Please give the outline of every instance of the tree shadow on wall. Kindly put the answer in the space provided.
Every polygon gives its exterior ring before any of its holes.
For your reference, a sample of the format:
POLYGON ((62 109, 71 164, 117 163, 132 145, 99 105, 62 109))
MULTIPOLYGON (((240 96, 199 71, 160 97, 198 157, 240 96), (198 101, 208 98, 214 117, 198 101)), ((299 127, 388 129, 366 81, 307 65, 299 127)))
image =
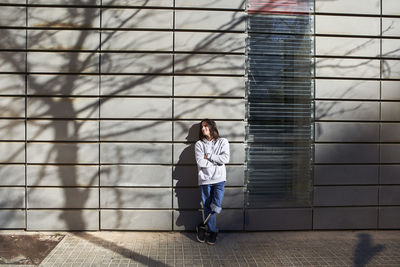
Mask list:
POLYGON ((193 231, 201 219, 201 212, 190 210, 194 207, 200 208, 200 195, 197 184, 197 166, 195 162, 194 149, 195 143, 198 139, 199 127, 199 122, 190 126, 186 139, 186 146, 179 156, 178 160, 174 166, 173 175, 173 180, 175 188, 175 195, 177 207, 174 207, 177 216, 175 223, 178 230, 182 230, 193 231), (196 190, 196 194, 191 193, 196 190))
MULTIPOLYGON (((150 130, 157 122, 144 126, 135 126, 118 128, 107 136, 99 130, 83 134, 84 129, 100 117, 99 107, 122 95, 128 96, 152 94, 152 89, 145 86, 159 77, 159 73, 173 76, 171 62, 166 60, 155 66, 145 60, 139 60, 132 62, 136 57, 119 60, 113 50, 99 58, 99 50, 107 51, 107 46, 118 31, 107 32, 99 45, 92 46, 91 42, 97 30, 74 31, 74 35, 63 43, 57 38, 57 34, 71 34, 69 28, 74 29, 79 26, 91 27, 99 22, 99 8, 87 7, 77 11, 73 8, 67 8, 56 18, 30 15, 29 20, 36 21, 37 27, 44 27, 48 30, 38 31, 29 30, 28 48, 33 49, 28 56, 28 95, 33 97, 28 98, 27 104, 28 130, 28 162, 42 166, 41 176, 45 174, 49 163, 59 170, 55 176, 59 181, 48 186, 61 186, 63 193, 56 203, 52 203, 51 198, 48 204, 51 208, 60 210, 59 223, 63 223, 65 228, 71 230, 96 229, 99 224, 83 213, 85 209, 97 208, 91 205, 96 198, 101 174, 88 177, 86 184, 77 182, 79 176, 76 164, 97 165, 99 161, 91 156, 98 156, 103 148, 97 143, 110 136, 109 141, 119 142, 118 136, 146 128, 150 130), (131 66, 136 66, 135 72, 143 72, 143 75, 137 75, 131 79, 129 74, 131 66), (127 79, 116 84, 116 76, 127 79), (101 81, 98 77, 100 62, 102 74, 101 81), (35 49, 44 49, 48 52, 35 51, 35 49), (103 88, 97 88, 100 81, 103 88), (101 91, 111 87, 111 90, 101 91), (60 24, 64 28, 59 30, 60 24)), ((179 72, 184 73, 205 73, 215 71, 223 73, 242 68, 230 62, 214 70, 213 60, 225 59, 226 55, 213 55, 200 62, 196 61, 197 53, 186 53, 175 59, 174 64, 180 65, 179 72)), ((140 110, 134 115, 123 115, 121 119, 138 118, 152 120, 166 116, 164 110, 158 110, 159 114, 151 107, 140 110)), ((214 42, 220 42, 224 32, 216 33, 212 32, 197 43, 193 52, 207 51, 207 47, 214 42)), ((2 55, 1 59, 7 62, 15 72, 22 73, 26 70, 20 63, 22 58, 15 57, 20 53, 9 53, 2 55)), ((135 27, 126 25, 149 15, 133 12, 130 16, 113 19, 118 28, 135 27)), ((220 30, 231 30, 244 21, 244 17, 239 16, 231 18, 220 30)), ((135 56, 139 53, 128 53, 133 47, 143 45, 144 40, 132 39, 120 50, 135 56)), ((42 189, 37 182, 29 184, 28 195, 42 189)), ((201 109, 211 100, 191 107, 189 111, 181 110, 183 114, 201 109)), ((110 118, 117 118, 121 115, 115 106, 110 118)), ((151 153, 144 150, 135 153, 151 153)), ((142 52, 144 58, 150 54, 142 52)), ((154 90, 155 94, 159 95, 160 91, 154 90)), ((115 146, 114 150, 118 150, 121 146, 115 146)), ((224 50, 229 51, 230 47, 226 46, 224 50)), ((115 195, 120 193, 115 188, 115 195)), ((193 174, 193 168, 188 172, 193 174)), ((10 41, 13 36, 10 32, 10 41)), ((53 214, 51 219, 56 220, 53 214)), ((133 141, 129 139, 122 142, 133 141)), ((36 206, 31 206, 33 211, 36 206)))

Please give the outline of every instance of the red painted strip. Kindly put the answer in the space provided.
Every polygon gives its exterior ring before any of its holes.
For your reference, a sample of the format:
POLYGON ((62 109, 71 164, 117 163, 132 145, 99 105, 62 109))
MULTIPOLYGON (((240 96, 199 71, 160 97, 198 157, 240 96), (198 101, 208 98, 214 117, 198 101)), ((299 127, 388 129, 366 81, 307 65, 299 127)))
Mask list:
POLYGON ((310 10, 308 3, 300 0, 264 0, 266 1, 258 0, 250 0, 248 11, 250 13, 271 13, 276 14, 274 13, 283 14, 308 14, 310 10))

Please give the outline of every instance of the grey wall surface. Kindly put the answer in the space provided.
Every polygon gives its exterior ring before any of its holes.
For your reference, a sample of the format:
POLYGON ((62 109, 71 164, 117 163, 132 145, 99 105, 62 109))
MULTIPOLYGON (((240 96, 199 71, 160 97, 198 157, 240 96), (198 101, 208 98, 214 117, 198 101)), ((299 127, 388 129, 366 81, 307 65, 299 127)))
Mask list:
POLYGON ((230 140, 232 153, 231 164, 227 165, 228 177, 224 207, 225 214, 220 218, 222 229, 243 230, 245 105, 245 6, 242 0, 197 1, 161 0, 140 1, 90 0, 82 1, 2 0, 0 12, 0 133, 0 229, 55 230, 191 230, 201 221, 196 169, 193 147, 198 135, 198 122, 206 117, 217 120, 221 135, 230 140))
POLYGON ((370 0, 366 1, 348 0, 327 1, 316 0, 315 33, 316 72, 315 83, 315 155, 314 178, 314 206, 313 229, 400 229, 398 214, 398 190, 400 181, 399 162, 399 99, 400 86, 399 75, 399 61, 400 36, 399 32, 400 8, 398 1, 390 0, 370 0))
POLYGON ((397 0, 357 0, 315 0, 315 115, 314 200, 313 207, 277 209, 244 209, 245 73, 245 3, 241 0, 198 1, 180 0, 125 1, 121 0, 52 1, 40 0, 0 0, 0 152, 0 229, 53 230, 192 230, 201 218, 193 146, 198 130, 196 124, 204 117, 216 118, 221 134, 231 141, 232 161, 227 167, 228 180, 223 213, 217 217, 221 230, 374 229, 399 229, 400 190, 400 6, 397 0))

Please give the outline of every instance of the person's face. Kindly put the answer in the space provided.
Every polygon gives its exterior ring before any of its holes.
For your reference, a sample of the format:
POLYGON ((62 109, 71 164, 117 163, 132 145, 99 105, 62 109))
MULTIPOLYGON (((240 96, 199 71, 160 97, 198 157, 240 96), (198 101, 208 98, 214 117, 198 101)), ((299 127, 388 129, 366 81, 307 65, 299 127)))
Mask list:
POLYGON ((210 130, 208 124, 206 122, 202 122, 201 125, 201 129, 204 136, 208 138, 210 137, 210 130))

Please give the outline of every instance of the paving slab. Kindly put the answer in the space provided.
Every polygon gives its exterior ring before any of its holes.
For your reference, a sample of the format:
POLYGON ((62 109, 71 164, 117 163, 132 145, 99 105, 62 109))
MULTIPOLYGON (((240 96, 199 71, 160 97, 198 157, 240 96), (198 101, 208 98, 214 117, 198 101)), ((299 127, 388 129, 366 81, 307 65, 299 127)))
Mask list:
POLYGON ((194 233, 187 232, 62 232, 57 234, 65 236, 38 266, 120 266, 254 266, 400 266, 400 231, 294 231, 284 232, 226 232, 220 233, 216 245, 211 245, 197 242, 194 233))

